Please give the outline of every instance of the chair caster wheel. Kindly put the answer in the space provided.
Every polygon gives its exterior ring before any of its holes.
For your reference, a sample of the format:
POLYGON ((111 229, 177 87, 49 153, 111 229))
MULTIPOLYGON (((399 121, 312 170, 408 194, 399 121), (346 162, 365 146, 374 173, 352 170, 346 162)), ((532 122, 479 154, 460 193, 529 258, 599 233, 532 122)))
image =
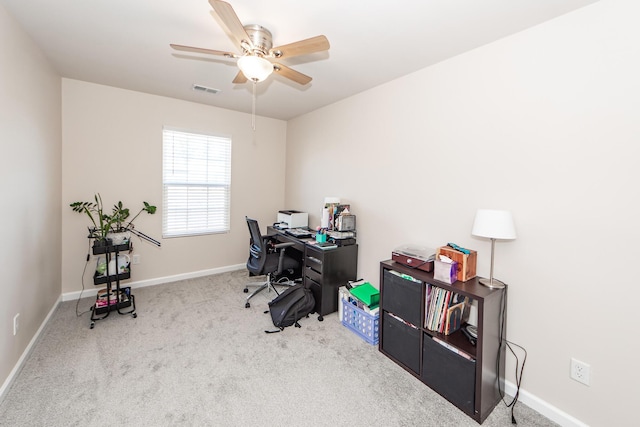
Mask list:
POLYGON ((244 288, 243 292, 246 293, 248 293, 248 288, 244 288))
POLYGON ((322 321, 321 322, 324 320, 323 316, 319 315, 321 316, 318 316, 318 321, 322 321))
POLYGON ((133 313, 132 316, 133 318, 137 318, 137 313, 133 313))
POLYGON ((250 308, 250 304, 248 301, 245 305, 245 308, 250 308))
POLYGON ((93 329, 95 325, 95 322, 91 322, 90 327, 90 329, 93 329))

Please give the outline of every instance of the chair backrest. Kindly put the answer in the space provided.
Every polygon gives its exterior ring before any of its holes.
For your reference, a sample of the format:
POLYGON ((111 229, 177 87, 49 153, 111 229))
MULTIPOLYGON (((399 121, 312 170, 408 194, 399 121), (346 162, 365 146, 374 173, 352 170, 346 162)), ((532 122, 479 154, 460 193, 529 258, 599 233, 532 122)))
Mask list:
POLYGON ((260 230, 257 220, 246 217, 246 219, 250 235, 250 249, 249 257, 247 261, 247 268, 251 273, 259 275, 263 273, 263 269, 266 262, 268 251, 265 240, 262 236, 260 230))

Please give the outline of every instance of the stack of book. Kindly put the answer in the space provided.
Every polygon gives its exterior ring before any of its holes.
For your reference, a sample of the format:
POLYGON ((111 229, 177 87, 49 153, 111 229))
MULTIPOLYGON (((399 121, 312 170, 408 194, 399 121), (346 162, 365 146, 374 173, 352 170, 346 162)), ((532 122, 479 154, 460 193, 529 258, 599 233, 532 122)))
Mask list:
POLYGON ((107 289, 103 289, 99 290, 96 298, 95 307, 100 308, 110 306, 114 306, 118 303, 123 303, 129 301, 129 287, 120 289, 120 293, 119 298, 117 294, 117 290, 113 289, 108 295, 107 289))
POLYGON ((426 301, 425 314, 425 328, 445 335, 449 335, 459 329, 463 322, 467 321, 470 307, 470 299, 455 292, 434 286, 429 286, 427 290, 428 294, 426 301))

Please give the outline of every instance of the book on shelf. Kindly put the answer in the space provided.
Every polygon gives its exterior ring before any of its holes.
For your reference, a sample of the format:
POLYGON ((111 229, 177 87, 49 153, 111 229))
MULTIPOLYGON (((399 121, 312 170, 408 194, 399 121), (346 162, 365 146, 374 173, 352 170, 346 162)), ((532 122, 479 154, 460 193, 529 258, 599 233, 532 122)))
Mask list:
POLYGON ((386 312, 387 315, 408 326, 414 329, 419 329, 418 327, 394 314, 389 312, 386 312))
POLYGON ((471 361, 475 361, 475 360, 472 356, 467 353, 448 343, 436 337, 432 337, 433 340, 444 347, 453 352, 471 361))
POLYGON ((445 289, 432 285, 428 291, 428 301, 425 305, 425 328, 446 335, 448 335, 458 330, 463 323, 468 320, 470 307, 470 299, 453 291, 445 289))
POLYGON ((445 335, 449 335, 459 329, 460 329, 462 322, 462 317, 464 309, 465 302, 461 302, 448 308, 446 315, 445 327, 443 332, 445 335))
POLYGON ((446 292, 443 303, 442 308, 439 315, 438 330, 438 332, 443 333, 445 328, 446 322, 446 316, 451 298, 452 292, 450 291, 446 291, 446 292))

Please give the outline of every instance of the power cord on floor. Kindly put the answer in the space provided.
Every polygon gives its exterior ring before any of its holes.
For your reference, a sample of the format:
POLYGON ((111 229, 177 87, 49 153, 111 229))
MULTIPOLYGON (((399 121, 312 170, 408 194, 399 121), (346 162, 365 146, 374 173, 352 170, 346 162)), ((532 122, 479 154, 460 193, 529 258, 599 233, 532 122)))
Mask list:
POLYGON ((514 408, 519 398, 520 388, 527 356, 527 352, 525 348, 517 344, 506 339, 504 335, 505 326, 506 294, 506 288, 502 290, 501 301, 501 320, 499 334, 500 343, 498 355, 496 363, 497 372, 500 373, 500 355, 502 351, 502 346, 505 345, 516 359, 515 371, 516 387, 516 392, 510 403, 505 400, 505 394, 501 387, 500 381, 498 381, 498 386, 500 397, 507 407, 511 407, 511 420, 512 424, 517 424, 514 414, 514 408), (521 367, 520 365, 520 361, 512 346, 519 348, 524 354, 521 367))
POLYGON ((504 393, 501 392, 501 396, 503 401, 507 407, 511 407, 511 412, 512 424, 517 424, 516 420, 514 416, 514 411, 515 405, 519 398, 520 387, 522 379, 524 367, 526 362, 527 354, 526 349, 519 345, 509 341, 505 339, 506 346, 514 356, 516 360, 515 372, 516 384, 516 392, 511 402, 507 403, 504 396, 504 393), (511 347, 512 345, 522 350, 524 354, 522 365, 518 371, 519 360, 513 348, 511 347))
MULTIPOLYGON (((91 311, 90 309, 82 312, 79 312, 79 303, 82 297, 82 295, 85 289, 84 280, 86 270, 90 260, 90 254, 88 250, 86 257, 86 261, 83 270, 81 280, 82 285, 82 289, 76 303, 76 316, 79 317, 91 311)), ((89 244, 89 249, 90 247, 90 242, 89 244)))

